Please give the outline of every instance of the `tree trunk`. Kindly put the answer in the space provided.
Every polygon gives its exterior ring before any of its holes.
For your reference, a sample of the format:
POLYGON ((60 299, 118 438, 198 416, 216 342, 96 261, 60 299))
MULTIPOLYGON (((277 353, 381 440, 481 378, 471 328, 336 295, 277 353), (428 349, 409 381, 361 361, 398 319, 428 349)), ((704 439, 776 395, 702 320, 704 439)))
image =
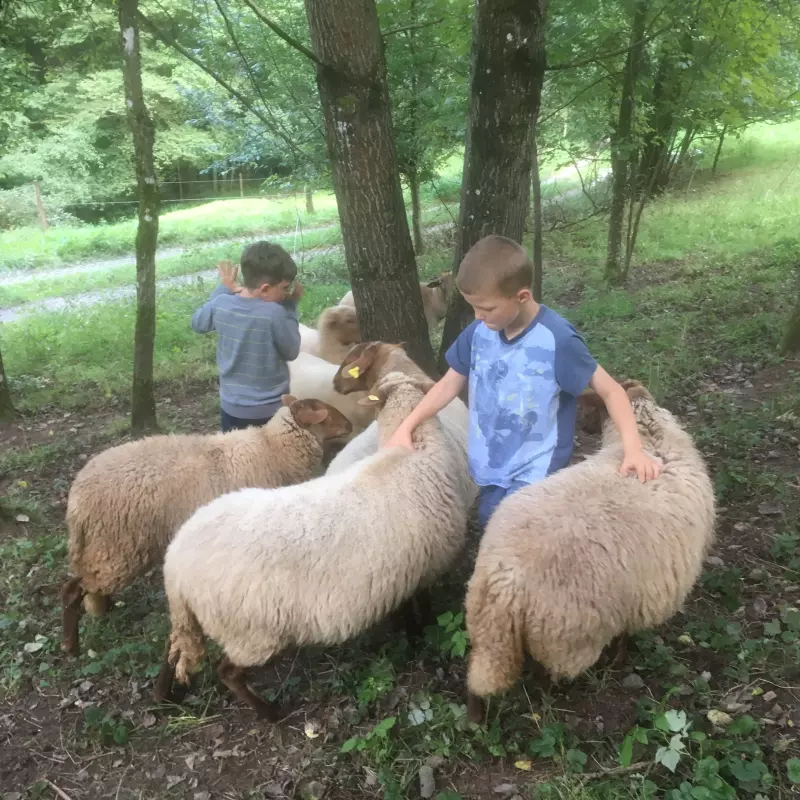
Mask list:
POLYGON ((16 411, 13 405, 10 390, 5 373, 2 357, 2 353, 0 350, 0 421, 6 421, 16 416, 16 411))
POLYGON ((620 284, 624 273, 621 256, 625 209, 628 192, 633 190, 630 178, 633 151, 635 147, 633 136, 636 89, 639 66, 644 46, 643 41, 649 0, 637 0, 634 10, 630 38, 630 46, 627 53, 620 101, 619 119, 611 138, 612 194, 609 216, 608 250, 604 277, 612 284, 620 284))
POLYGON ((153 376, 153 359, 156 323, 155 304, 155 257, 158 233, 160 200, 156 181, 153 156, 154 128, 144 100, 142 87, 139 36, 137 22, 138 0, 119 0, 119 19, 122 43, 122 55, 127 114, 133 138, 139 199, 136 244, 137 307, 135 328, 131 423, 132 432, 139 435, 157 429, 153 376))
POLYGON ((792 312, 781 346, 782 353, 787 354, 800 353, 800 297, 792 312))
POLYGON ((719 159, 723 148, 724 140, 726 135, 727 129, 727 125, 724 125, 720 134, 719 139, 714 158, 711 171, 712 177, 716 176, 716 173, 719 159))
POLYGON ((317 77, 346 260, 364 340, 407 341, 409 353, 424 370, 434 373, 435 365, 423 309, 416 263, 402 194, 393 135, 384 49, 374 0, 304 0, 313 50, 317 60, 317 77))
MULTIPOLYGON (((528 210, 533 130, 539 109, 546 60, 544 38, 546 0, 476 0, 474 8, 470 97, 461 193, 459 225, 453 263, 454 274, 467 251, 479 240, 488 234, 500 234, 521 243, 528 210)), ((475 315, 459 292, 454 292, 445 324, 439 358, 443 368, 446 349, 475 315)))
POLYGON ((314 214, 315 212, 314 204, 313 199, 313 190, 310 184, 305 184, 304 190, 305 194, 305 198, 306 214, 314 214))
POLYGON ((542 200, 540 174, 538 158, 538 148, 536 134, 534 131, 532 153, 531 185, 533 200, 533 293, 534 299, 538 302, 542 302, 543 266, 542 241, 543 232, 542 200))
POLYGON ((420 190, 418 173, 412 169, 408 176, 412 209, 412 224, 414 248, 417 255, 422 255, 424 252, 424 243, 422 235, 421 218, 420 190))

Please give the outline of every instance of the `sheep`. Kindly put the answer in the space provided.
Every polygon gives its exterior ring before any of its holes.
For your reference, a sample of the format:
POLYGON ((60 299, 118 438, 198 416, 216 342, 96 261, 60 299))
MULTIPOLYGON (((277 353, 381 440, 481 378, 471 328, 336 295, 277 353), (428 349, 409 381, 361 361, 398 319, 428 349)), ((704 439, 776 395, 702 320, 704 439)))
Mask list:
POLYGON ((300 339, 301 337, 300 351, 319 357, 319 331, 303 324, 299 322, 300 339))
POLYGON ((471 643, 467 679, 469 719, 480 722, 484 713, 483 698, 510 688, 520 676, 525 647, 552 679, 572 679, 596 663, 605 645, 626 634, 659 625, 679 611, 697 579, 714 534, 715 504, 713 488, 705 465, 692 440, 671 413, 655 404, 651 394, 637 381, 624 382, 646 450, 663 461, 661 477, 645 484, 618 474, 623 452, 620 436, 597 395, 589 390, 580 397, 582 426, 590 429, 602 421, 602 446, 596 454, 506 498, 493 513, 481 544, 466 596, 466 623, 471 643))
MULTIPOLYGON (((376 342, 362 344, 351 349, 337 373, 335 387, 338 392, 350 392, 359 389, 369 391, 374 383, 390 371, 399 371, 416 378, 423 387, 429 388, 432 382, 399 346, 376 342), (357 363, 358 369, 357 377, 349 373, 357 363)), ((328 467, 327 474, 337 474, 353 463, 377 451, 379 445, 378 424, 372 423, 365 431, 353 439, 337 454, 328 467)), ((443 409, 437 415, 452 443, 466 453, 469 417, 467 407, 461 399, 456 398, 443 409)))
MULTIPOLYGON (((451 272, 443 272, 433 280, 426 282, 421 282, 420 285, 426 321, 430 330, 434 328, 446 317, 449 299, 453 284, 453 276, 451 272)), ((339 302, 340 306, 356 307, 352 290, 346 293, 339 302)))
POLYGON ((300 324, 301 346, 301 352, 305 352, 323 359, 338 366, 351 347, 361 341, 358 318, 354 307, 346 306, 333 306, 324 310, 319 316, 316 329, 300 324))
MULTIPOLYGON (((219 678, 241 700, 272 722, 280 718, 277 707, 256 696, 245 684, 245 669, 264 663, 288 646, 339 644, 357 635, 409 600, 419 588, 431 585, 454 561, 465 543, 466 512, 475 494, 465 456, 447 445, 440 422, 433 418, 414 432, 415 451, 388 447, 334 476, 327 475, 300 485, 272 490, 248 489, 228 494, 199 509, 177 534, 167 551, 163 572, 172 623, 168 654, 156 684, 155 700, 167 698, 174 677, 185 684, 205 654, 204 635, 220 643, 225 655, 218 669, 219 678)), ((381 408, 377 419, 382 439, 390 434, 423 396, 418 380, 392 372, 361 402, 381 408)))
POLYGON ((109 596, 161 562, 171 537, 196 509, 224 492, 246 487, 273 487, 305 481, 321 471, 324 442, 350 433, 352 425, 337 409, 317 400, 282 395, 283 406, 265 426, 209 435, 159 435, 113 447, 95 456, 81 469, 72 485, 67 506, 68 550, 72 574, 60 590, 63 604, 63 651, 77 656, 79 649, 78 625, 82 598, 89 614, 100 615, 107 609, 109 596))
POLYGON ((338 371, 338 366, 308 353, 301 352, 296 359, 288 363, 290 378, 290 392, 297 398, 317 398, 338 409, 352 424, 352 435, 356 435, 365 429, 374 419, 374 411, 358 403, 366 395, 365 391, 347 397, 334 390, 333 380, 338 371))
POLYGON ((319 357, 338 366, 353 346, 361 341, 361 337, 358 319, 355 309, 345 306, 334 306, 324 310, 319 317, 317 328, 319 335, 319 357))

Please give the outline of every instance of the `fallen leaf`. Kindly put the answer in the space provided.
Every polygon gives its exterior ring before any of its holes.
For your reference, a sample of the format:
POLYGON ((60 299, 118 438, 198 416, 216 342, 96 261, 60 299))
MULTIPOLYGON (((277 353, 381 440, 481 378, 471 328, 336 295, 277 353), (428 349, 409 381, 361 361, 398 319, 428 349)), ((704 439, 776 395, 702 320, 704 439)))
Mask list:
POLYGON ((22 523, 28 523, 30 520, 29 516, 28 516, 24 514, 18 514, 15 518, 17 522, 22 523))
POLYGON ((519 760, 514 763, 514 768, 525 771, 530 771, 532 768, 532 762, 527 760, 519 760))
POLYGON ((784 510, 783 504, 767 501, 762 503, 758 507, 758 513, 764 516, 777 516, 782 514, 784 510))
POLYGON ((420 797, 428 799, 432 797, 435 791, 435 783, 433 770, 430 766, 424 765, 419 769, 420 797))
POLYGON ((716 709, 712 709, 707 712, 707 717, 712 724, 722 728, 729 726, 733 723, 733 718, 725 712, 716 709))
POLYGON ((154 714, 147 712, 143 717, 141 725, 145 728, 149 728, 156 724, 157 719, 154 714))

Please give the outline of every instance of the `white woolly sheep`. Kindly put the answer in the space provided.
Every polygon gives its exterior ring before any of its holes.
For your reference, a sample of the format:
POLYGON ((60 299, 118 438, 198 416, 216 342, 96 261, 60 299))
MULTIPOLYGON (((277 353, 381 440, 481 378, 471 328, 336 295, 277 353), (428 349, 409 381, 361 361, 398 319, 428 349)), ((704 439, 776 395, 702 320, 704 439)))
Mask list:
MULTIPOLYGON (((393 371, 401 372, 417 379, 427 389, 433 383, 400 346, 371 341, 352 348, 337 371, 335 382, 336 390, 342 392, 367 391, 386 374, 393 371), (357 377, 350 373, 354 366, 358 366, 357 377)), ((376 452, 379 446, 378 426, 373 422, 365 431, 353 439, 337 454, 328 467, 327 474, 336 474, 361 459, 376 452)), ((456 398, 440 411, 437 415, 453 444, 466 454, 469 416, 467 408, 462 399, 456 398)))
MULTIPOLYGON (((451 272, 443 272, 433 280, 420 283, 420 287, 425 315, 429 330, 434 328, 445 318, 453 283, 453 276, 451 272)), ((339 302, 339 306, 346 306, 355 307, 353 294, 351 289, 342 298, 339 302)))
POLYGON ((265 426, 209 435, 158 435, 112 447, 92 458, 77 475, 70 491, 67 510, 68 550, 73 577, 62 586, 63 618, 63 651, 73 654, 79 653, 78 627, 81 601, 85 597, 86 610, 95 615, 104 613, 110 596, 162 561, 171 537, 197 508, 226 492, 245 487, 274 487, 303 482, 321 471, 324 442, 350 433, 352 424, 335 408, 314 399, 297 400, 289 394, 281 398, 284 405, 265 426))
POLYGON ((319 357, 319 331, 303 324, 299 322, 300 339, 301 337, 300 351, 319 357))
MULTIPOLYGON (((441 424, 433 418, 414 432, 415 451, 388 447, 338 475, 322 477, 297 486, 273 490, 250 489, 228 494, 199 509, 177 534, 165 555, 164 576, 172 623, 169 652, 156 686, 156 700, 167 697, 174 676, 186 683, 205 653, 204 635, 220 643, 225 655, 217 671, 222 682, 262 717, 277 719, 278 708, 255 695, 245 684, 246 668, 264 663, 289 646, 338 644, 356 636, 408 601, 419 588, 429 586, 450 567, 465 543, 466 514, 475 495, 465 456, 447 445, 441 424)), ((364 403, 382 405, 377 419, 382 438, 390 434, 423 396, 417 382, 397 372, 387 376, 364 403)))
MULTIPOLYGON (((520 676, 525 648, 553 679, 572 679, 593 665, 613 638, 661 624, 680 610, 701 571, 703 560, 713 538, 715 515, 714 491, 703 460, 690 437, 670 412, 656 405, 650 393, 635 381, 625 383, 646 451, 663 461, 662 475, 646 484, 618 474, 623 452, 619 433, 605 414, 601 450, 584 460, 509 496, 495 510, 482 540, 466 598, 466 621, 471 643, 467 681, 469 717, 474 721, 482 720, 483 698, 510 688, 520 676)), ((600 421, 604 405, 591 390, 581 397, 585 428, 600 421)))
POLYGON ((296 359, 288 363, 290 378, 290 393, 299 398, 317 398, 338 409, 352 423, 354 436, 364 430, 374 420, 374 412, 369 408, 359 404, 360 400, 366 396, 366 392, 346 396, 334 390, 333 381, 338 371, 338 366, 313 355, 301 352, 296 359))

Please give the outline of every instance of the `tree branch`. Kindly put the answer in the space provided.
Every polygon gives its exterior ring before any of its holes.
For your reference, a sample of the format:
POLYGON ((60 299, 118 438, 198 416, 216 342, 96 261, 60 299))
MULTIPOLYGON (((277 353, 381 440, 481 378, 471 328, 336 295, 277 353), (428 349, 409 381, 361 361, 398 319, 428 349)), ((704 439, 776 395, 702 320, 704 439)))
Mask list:
POLYGON ((320 66, 324 66, 323 62, 308 48, 300 42, 285 32, 275 23, 267 17, 255 6, 251 0, 242 0, 250 8, 260 21, 272 30, 277 35, 293 48, 315 63, 320 66))
POLYGON ((630 43, 618 50, 607 53, 597 53, 590 57, 573 62, 551 65, 546 66, 547 71, 558 71, 576 68, 598 62, 602 59, 618 56, 626 53, 630 50, 634 48, 648 43, 674 27, 671 23, 664 26, 655 32, 643 38, 636 42, 630 43))
POLYGON ((295 147, 294 142, 281 131, 274 126, 273 122, 254 106, 247 98, 224 79, 208 67, 192 53, 184 48, 170 35, 161 30, 145 15, 141 11, 137 11, 137 16, 149 31, 154 36, 167 46, 171 47, 207 74, 233 97, 238 100, 241 105, 261 121, 265 127, 282 140, 291 148, 295 147))
POLYGON ((435 25, 440 24, 444 21, 444 17, 439 19, 426 22, 420 22, 388 29, 387 31, 382 32, 382 37, 387 37, 398 33, 425 28, 435 25))

